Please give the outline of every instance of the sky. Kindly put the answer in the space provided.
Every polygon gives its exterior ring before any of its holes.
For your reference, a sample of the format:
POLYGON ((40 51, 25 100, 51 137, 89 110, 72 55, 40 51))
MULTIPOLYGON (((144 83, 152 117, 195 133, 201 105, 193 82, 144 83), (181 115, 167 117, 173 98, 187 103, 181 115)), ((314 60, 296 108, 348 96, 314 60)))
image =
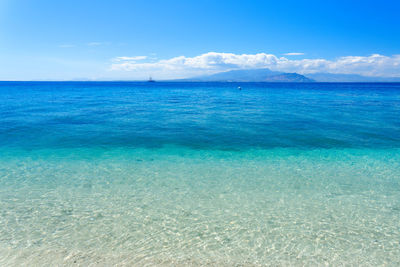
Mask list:
POLYGON ((400 77, 400 1, 339 0, 275 1, 178 0, 114 1, 88 0, 0 0, 0 80, 142 80, 151 76, 155 79, 169 79, 190 77, 237 69, 267 68, 287 72, 297 72, 303 74, 320 72, 358 74, 372 76, 400 77))

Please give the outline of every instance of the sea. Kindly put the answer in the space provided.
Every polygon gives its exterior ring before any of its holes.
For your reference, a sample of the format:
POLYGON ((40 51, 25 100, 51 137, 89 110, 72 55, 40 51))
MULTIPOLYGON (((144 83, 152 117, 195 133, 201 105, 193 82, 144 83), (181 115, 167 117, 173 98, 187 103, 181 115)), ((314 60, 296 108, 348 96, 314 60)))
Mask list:
POLYGON ((0 82, 0 266, 400 266, 400 83, 294 83, 84 82, 0 82))

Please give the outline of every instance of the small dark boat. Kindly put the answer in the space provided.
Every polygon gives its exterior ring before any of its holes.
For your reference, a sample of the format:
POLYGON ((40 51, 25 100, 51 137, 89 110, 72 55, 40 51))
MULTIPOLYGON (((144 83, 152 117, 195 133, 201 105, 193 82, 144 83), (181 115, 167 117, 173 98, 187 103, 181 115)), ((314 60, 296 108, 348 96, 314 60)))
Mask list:
POLYGON ((150 75, 148 82, 155 82, 155 79, 154 81, 150 75))

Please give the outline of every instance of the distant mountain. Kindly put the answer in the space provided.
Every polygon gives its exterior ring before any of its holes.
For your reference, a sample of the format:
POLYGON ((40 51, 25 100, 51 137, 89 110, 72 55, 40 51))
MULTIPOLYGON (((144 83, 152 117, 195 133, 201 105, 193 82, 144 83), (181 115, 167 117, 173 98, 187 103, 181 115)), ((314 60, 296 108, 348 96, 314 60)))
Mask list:
POLYGON ((265 68, 261 69, 233 70, 230 71, 220 72, 215 74, 196 77, 186 79, 176 80, 179 81, 210 82, 220 81, 221 82, 296 82, 300 83, 305 82, 400 82, 400 77, 371 77, 354 74, 343 74, 321 73, 306 74, 306 76, 296 73, 287 73, 275 71, 265 68))
POLYGON ((238 82, 239 81, 243 82, 252 80, 256 81, 260 81, 265 79, 268 76, 276 75, 282 73, 278 72, 272 71, 268 69, 252 69, 248 70, 235 70, 223 72, 220 72, 215 74, 190 78, 190 80, 207 81, 234 81, 238 82))
POLYGON ((263 69, 233 70, 232 71, 222 72, 210 75, 204 76, 195 77, 187 79, 181 81, 210 81, 233 82, 313 82, 313 80, 306 77, 302 75, 295 73, 284 73, 275 71, 271 71, 270 69, 265 68, 263 69))
POLYGON ((321 73, 315 73, 313 74, 307 74, 307 78, 308 77, 318 82, 400 82, 400 77, 371 77, 354 74, 343 74, 321 73))
POLYGON ((281 73, 283 74, 274 75, 266 77, 267 78, 263 81, 272 82, 315 82, 314 80, 299 74, 295 73, 281 73))

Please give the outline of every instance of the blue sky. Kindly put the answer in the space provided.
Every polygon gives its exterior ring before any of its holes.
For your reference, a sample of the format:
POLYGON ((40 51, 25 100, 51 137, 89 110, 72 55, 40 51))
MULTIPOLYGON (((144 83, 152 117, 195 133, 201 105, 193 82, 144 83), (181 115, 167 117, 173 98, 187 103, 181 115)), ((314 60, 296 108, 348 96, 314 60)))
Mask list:
POLYGON ((138 1, 97 1, 4 0, 0 0, 0 80, 19 80, 122 79, 146 79, 150 74, 156 78, 178 78, 233 69, 266 67, 277 70, 304 73, 317 72, 354 73, 372 76, 400 76, 400 1, 339 1, 198 1, 156 0, 138 1))

